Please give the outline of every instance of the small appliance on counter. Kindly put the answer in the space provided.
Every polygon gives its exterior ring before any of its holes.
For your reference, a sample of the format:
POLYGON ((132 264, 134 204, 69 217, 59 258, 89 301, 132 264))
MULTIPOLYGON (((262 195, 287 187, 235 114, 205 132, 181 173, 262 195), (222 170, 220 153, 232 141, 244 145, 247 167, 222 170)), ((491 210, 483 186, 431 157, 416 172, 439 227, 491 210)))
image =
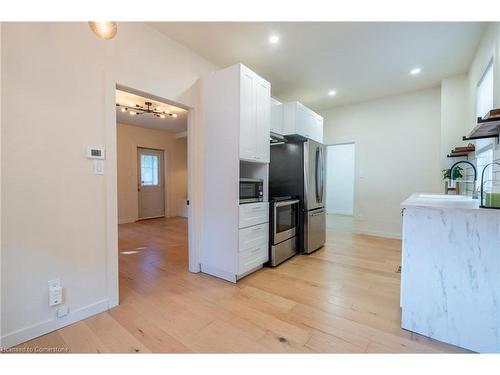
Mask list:
POLYGON ((274 267, 293 256, 297 253, 297 239, 296 235, 298 231, 297 227, 298 223, 298 213, 300 200, 291 196, 284 196, 282 197, 274 197, 270 199, 270 225, 269 260, 268 265, 274 267))
POLYGON ((481 175, 480 196, 480 208, 500 209, 500 186, 498 181, 493 179, 485 182, 485 173, 489 167, 493 168, 495 166, 500 167, 500 162, 491 162, 484 167, 481 175), (485 186, 488 181, 491 185, 486 189, 485 186))
POLYGON ((242 204, 248 203, 263 202, 263 180, 261 179, 244 178, 240 178, 239 183, 239 203, 242 204))

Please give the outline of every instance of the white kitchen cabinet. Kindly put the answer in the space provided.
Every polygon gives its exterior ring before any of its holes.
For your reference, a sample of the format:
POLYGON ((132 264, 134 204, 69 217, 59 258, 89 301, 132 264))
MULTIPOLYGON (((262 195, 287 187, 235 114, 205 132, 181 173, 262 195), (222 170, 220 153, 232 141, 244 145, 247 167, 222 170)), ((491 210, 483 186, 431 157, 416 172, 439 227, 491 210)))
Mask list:
POLYGON ((252 226, 269 221, 269 206, 268 202, 258 202, 254 203, 243 204, 239 205, 239 228, 244 228, 252 226))
POLYGON ((323 118, 299 102, 298 101, 285 103, 283 105, 283 135, 298 135, 323 143, 323 118))
POLYGON ((201 225, 200 267, 202 272, 233 282, 262 266, 268 259, 268 205, 267 201, 268 169, 270 145, 269 141, 271 105, 270 100, 270 84, 245 66, 238 64, 227 68, 216 71, 203 78, 200 83, 200 125, 203 129, 203 136, 200 140, 199 150, 203 153, 203 162, 204 180, 202 196, 204 210, 201 225), (264 201, 239 206, 239 177, 259 178, 264 181, 264 201))
POLYGON ((280 135, 283 135, 283 104, 275 99, 271 97, 271 114, 270 129, 271 131, 280 135))
POLYGON ((243 251, 239 253, 238 264, 238 275, 243 276, 249 273, 256 268, 267 262, 269 258, 269 252, 267 242, 266 244, 262 244, 250 249, 243 251))
POLYGON ((269 146, 270 118, 270 84, 249 69, 241 65, 240 72, 240 160, 263 162, 269 162, 270 151, 269 146))

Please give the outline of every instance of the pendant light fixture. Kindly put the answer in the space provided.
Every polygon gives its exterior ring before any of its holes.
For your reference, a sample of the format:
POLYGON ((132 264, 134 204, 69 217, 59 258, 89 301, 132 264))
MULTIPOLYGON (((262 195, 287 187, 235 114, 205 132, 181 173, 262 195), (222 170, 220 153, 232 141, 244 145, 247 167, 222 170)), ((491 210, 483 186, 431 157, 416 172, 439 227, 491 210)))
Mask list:
POLYGON ((167 116, 175 118, 177 117, 177 113, 172 113, 168 110, 164 110, 160 107, 152 108, 153 104, 152 102, 146 101, 144 106, 132 103, 128 106, 122 105, 117 103, 116 106, 118 108, 123 112, 127 112, 132 116, 145 114, 149 113, 159 118, 165 119, 167 116))
POLYGON ((116 22, 97 22, 93 21, 95 22, 89 22, 89 25, 91 29, 99 38, 108 40, 113 38, 116 35, 117 31, 117 26, 116 22))

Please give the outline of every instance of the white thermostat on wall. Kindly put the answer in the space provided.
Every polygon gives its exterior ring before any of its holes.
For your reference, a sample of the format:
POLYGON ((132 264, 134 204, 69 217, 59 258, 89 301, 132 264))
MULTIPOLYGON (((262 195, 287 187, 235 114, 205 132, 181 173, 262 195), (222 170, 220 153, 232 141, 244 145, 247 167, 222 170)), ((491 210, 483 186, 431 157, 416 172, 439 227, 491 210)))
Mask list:
POLYGON ((92 159, 105 159, 105 149, 102 147, 88 147, 87 150, 87 158, 92 159))

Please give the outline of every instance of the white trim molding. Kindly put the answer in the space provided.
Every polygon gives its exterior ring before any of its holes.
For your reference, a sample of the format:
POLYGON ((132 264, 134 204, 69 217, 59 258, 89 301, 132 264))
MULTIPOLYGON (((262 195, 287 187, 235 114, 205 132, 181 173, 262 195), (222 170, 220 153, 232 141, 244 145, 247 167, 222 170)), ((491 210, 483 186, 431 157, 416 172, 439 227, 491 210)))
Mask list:
POLYGON ((105 311, 112 307, 107 299, 105 299, 74 311, 62 318, 56 318, 37 323, 35 324, 7 334, 2 337, 2 346, 0 349, 9 348, 43 335, 64 327, 89 317, 105 311))

